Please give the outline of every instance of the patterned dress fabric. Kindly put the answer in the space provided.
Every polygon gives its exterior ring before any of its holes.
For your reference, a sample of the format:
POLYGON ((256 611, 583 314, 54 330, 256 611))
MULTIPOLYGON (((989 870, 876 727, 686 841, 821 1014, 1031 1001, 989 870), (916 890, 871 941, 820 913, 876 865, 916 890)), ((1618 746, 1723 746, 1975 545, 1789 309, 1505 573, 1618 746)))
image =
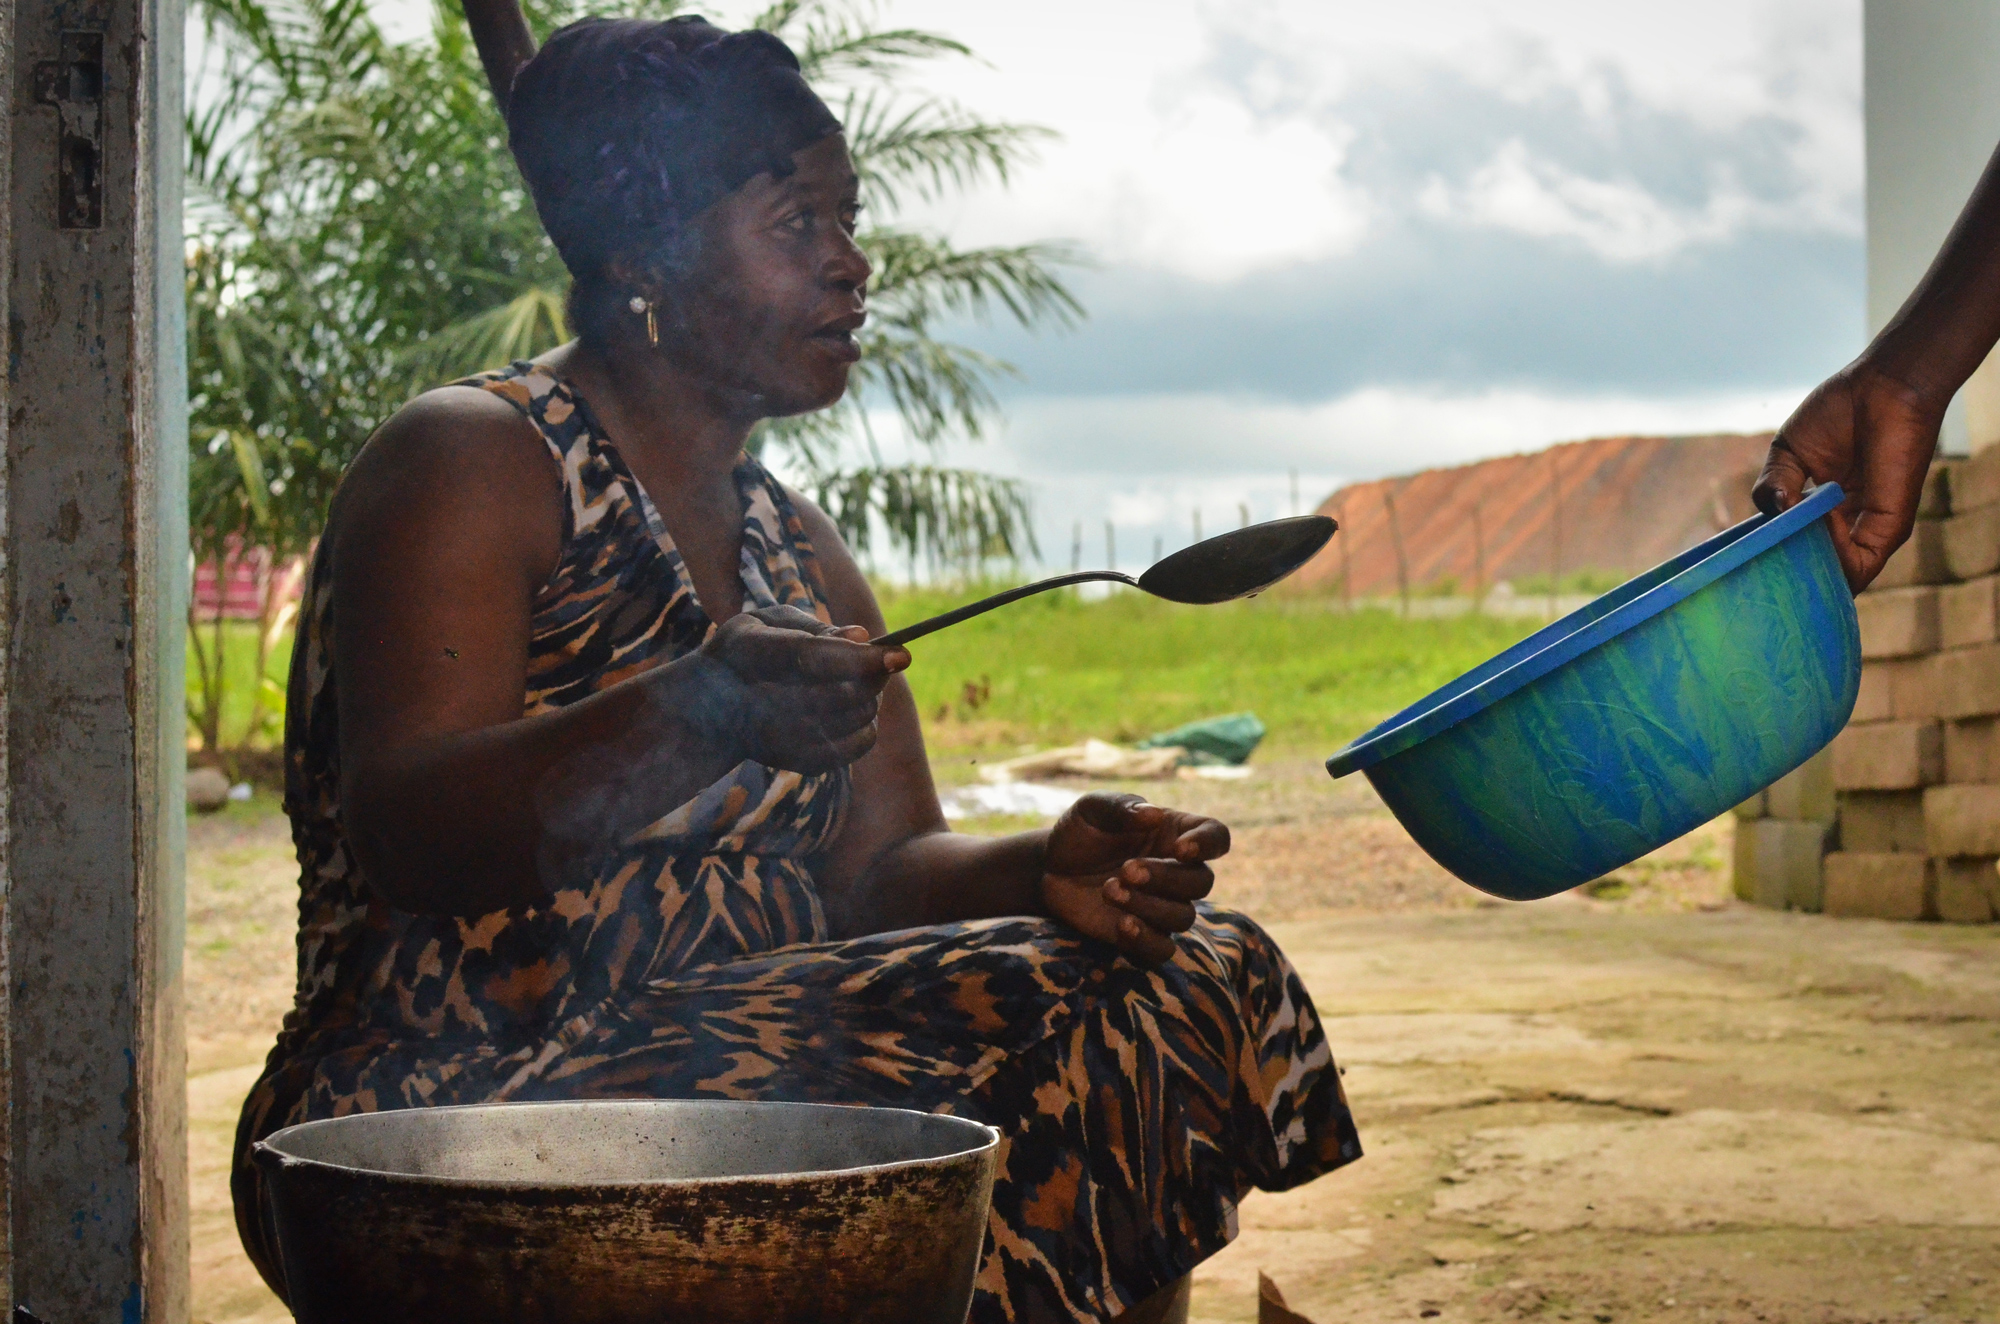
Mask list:
MULTIPOLYGON (((1107 1319, 1187 1272, 1234 1236, 1237 1204, 1250 1187, 1285 1190, 1359 1157, 1361 1149, 1319 1019, 1298 977, 1272 940, 1248 918, 1207 904, 1171 962, 1146 970, 1044 918, 999 918, 831 941, 813 883, 817 861, 839 832, 851 785, 846 770, 808 777, 747 762, 663 819, 606 850, 586 881, 539 906, 456 920, 397 912, 373 892, 347 850, 341 825, 330 566, 320 557, 310 573, 290 682, 286 802, 302 867, 297 1000, 241 1116, 232 1183, 240 1234, 266 1279, 279 1286, 276 1252, 248 1148, 283 1125, 360 1111, 517 1100, 631 1097, 773 1099, 918 1108, 975 1117, 1003 1132, 1001 1167, 972 1318, 981 1323, 1107 1319)), ((656 510, 582 400, 543 368, 525 363, 475 380, 533 420, 561 471, 566 506, 560 563, 534 601, 524 714, 547 712, 698 647, 712 627, 656 510)), ((746 513, 740 568, 748 607, 790 604, 827 619, 826 597, 812 547, 786 491, 747 456, 736 474, 746 513)))

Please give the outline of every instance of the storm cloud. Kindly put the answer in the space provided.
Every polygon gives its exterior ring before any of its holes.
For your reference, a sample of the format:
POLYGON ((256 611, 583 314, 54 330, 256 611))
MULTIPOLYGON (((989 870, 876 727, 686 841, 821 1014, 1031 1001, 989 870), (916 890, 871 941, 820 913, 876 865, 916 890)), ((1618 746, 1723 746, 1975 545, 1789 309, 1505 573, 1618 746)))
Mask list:
POLYGON ((953 325, 951 337, 1014 362, 1022 376, 1002 389, 1010 419, 987 447, 954 446, 950 457, 1028 478, 1044 513, 1042 538, 1066 557, 1073 525, 1114 521, 1124 547, 1184 541, 1194 507, 1284 514, 1295 469, 1312 500, 1336 482, 1527 448, 1590 433, 1773 427, 1802 393, 1858 350, 1864 336, 1859 4, 1755 0, 1667 7, 1525 2, 1500 9, 1463 0, 1369 7, 1288 0, 1023 2, 996 11, 937 0, 895 0, 893 18, 958 34, 991 63, 955 71, 939 87, 985 112, 1049 125, 1064 137, 1017 178, 916 218, 971 243, 1074 238, 1094 261, 1074 282, 1091 315, 1076 331, 1033 337, 1007 325, 953 325))

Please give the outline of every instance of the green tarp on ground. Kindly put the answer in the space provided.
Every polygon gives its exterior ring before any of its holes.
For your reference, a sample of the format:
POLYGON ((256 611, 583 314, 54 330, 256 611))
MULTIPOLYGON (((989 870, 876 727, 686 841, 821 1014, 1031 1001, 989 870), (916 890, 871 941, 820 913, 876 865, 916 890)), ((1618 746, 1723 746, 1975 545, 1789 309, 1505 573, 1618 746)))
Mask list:
POLYGON ((1254 713, 1242 712, 1198 721, 1150 736, 1138 743, 1137 748, 1144 749, 1178 746, 1187 750, 1189 763, 1240 765, 1247 761, 1266 733, 1266 728, 1254 713))

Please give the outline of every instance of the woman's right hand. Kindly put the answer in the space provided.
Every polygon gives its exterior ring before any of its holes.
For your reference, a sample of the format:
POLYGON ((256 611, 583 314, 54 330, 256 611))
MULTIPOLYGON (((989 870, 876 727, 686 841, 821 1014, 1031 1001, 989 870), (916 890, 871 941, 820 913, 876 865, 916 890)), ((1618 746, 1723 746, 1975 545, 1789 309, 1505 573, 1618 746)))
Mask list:
POLYGON ((731 745, 744 759, 803 774, 822 773, 851 763, 868 753, 877 739, 876 717, 881 690, 891 676, 909 667, 910 655, 903 649, 868 646, 868 632, 859 626, 835 627, 791 606, 777 606, 742 613, 719 626, 697 654, 709 664, 716 682, 702 694, 695 724, 731 745))

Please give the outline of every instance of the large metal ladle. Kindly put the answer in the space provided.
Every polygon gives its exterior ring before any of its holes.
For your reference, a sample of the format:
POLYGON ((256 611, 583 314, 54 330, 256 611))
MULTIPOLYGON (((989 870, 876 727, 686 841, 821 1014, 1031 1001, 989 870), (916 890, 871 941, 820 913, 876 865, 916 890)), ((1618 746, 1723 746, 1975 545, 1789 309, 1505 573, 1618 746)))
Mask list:
POLYGON ((1059 575, 1002 592, 885 634, 869 642, 884 646, 901 645, 1021 599, 1053 589, 1086 582, 1107 581, 1122 583, 1170 601, 1189 604, 1213 604, 1254 595, 1289 576, 1324 547, 1339 527, 1332 518, 1314 515, 1269 521, 1208 538, 1160 560, 1136 579, 1116 570, 1092 570, 1059 575))

